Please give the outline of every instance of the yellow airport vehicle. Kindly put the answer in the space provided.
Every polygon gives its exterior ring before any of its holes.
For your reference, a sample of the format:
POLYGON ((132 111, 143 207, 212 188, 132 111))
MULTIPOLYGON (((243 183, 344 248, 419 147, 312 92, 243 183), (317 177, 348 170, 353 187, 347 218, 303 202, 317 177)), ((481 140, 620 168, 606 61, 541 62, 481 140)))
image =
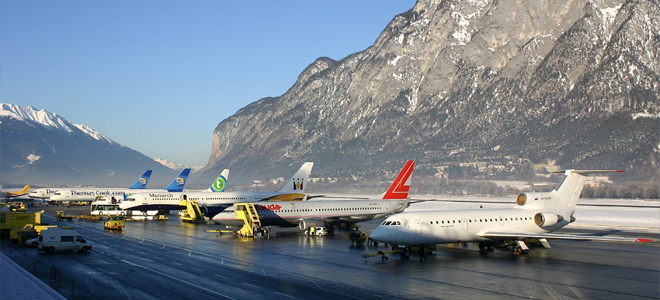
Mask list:
POLYGON ((123 230, 125 226, 125 217, 123 216, 110 216, 108 220, 104 222, 104 227, 105 229, 114 230, 123 230))
POLYGON ((10 235, 10 230, 15 229, 20 229, 24 228, 27 224, 34 225, 41 224, 41 215, 44 211, 43 210, 38 212, 0 212, 0 234, 4 237, 10 235))
POLYGON ((351 246, 357 245, 355 246, 362 246, 365 241, 367 240, 366 233, 365 233, 361 231, 353 231, 349 233, 349 238, 351 242, 351 246))
POLYGON ((26 224, 23 228, 19 229, 10 229, 10 239, 13 243, 24 244, 28 239, 36 237, 40 234, 42 230, 45 230, 51 228, 56 228, 56 225, 42 225, 26 224))
POLYGON ((8 203, 11 210, 11 211, 18 212, 26 212, 27 210, 27 208, 23 202, 18 201, 16 202, 10 202, 8 203))
POLYGON ((243 221, 243 225, 237 232, 239 236, 244 237, 255 237, 255 229, 261 228, 261 223, 256 209, 254 203, 235 203, 235 218, 243 221))
POLYGON ((195 223, 200 223, 205 221, 204 216, 200 209, 195 200, 181 200, 179 204, 181 206, 186 207, 186 209, 180 210, 180 217, 181 221, 195 223))
POLYGON ((67 214, 66 215, 64 211, 57 211, 56 218, 61 221, 62 220, 72 221, 75 217, 74 215, 67 214))
POLYGON ((208 233, 218 233, 222 234, 227 233, 232 233, 235 231, 229 230, 212 229, 209 229, 205 231, 208 233))

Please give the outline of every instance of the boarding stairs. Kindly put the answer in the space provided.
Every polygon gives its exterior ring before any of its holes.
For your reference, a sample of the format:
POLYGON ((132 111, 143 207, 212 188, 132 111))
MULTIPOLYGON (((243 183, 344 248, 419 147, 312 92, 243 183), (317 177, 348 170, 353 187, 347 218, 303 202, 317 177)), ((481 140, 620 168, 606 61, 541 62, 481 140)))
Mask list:
POLYGON ((255 206, 253 203, 235 203, 235 219, 243 221, 243 225, 238 232, 239 235, 243 237, 254 237, 255 235, 254 229, 261 228, 261 224, 260 219, 255 206))
POLYGON ((187 208, 179 211, 181 212, 180 217, 181 221, 185 222, 196 223, 200 223, 205 221, 204 216, 200 209, 195 200, 182 199, 179 204, 179 205, 187 208))

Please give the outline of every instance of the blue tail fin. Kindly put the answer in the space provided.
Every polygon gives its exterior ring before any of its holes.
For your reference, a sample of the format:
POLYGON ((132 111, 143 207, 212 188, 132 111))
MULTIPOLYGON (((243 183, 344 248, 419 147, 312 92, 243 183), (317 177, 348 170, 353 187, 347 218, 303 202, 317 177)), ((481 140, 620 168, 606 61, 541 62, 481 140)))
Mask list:
POLYGON ((187 168, 186 168, 178 175, 175 178, 166 188, 167 191, 172 192, 182 192, 185 184, 186 182, 191 169, 187 168))
POLYGON ((131 189, 145 189, 146 187, 152 172, 152 170, 146 170, 143 175, 138 178, 134 183, 134 184, 129 187, 131 189))

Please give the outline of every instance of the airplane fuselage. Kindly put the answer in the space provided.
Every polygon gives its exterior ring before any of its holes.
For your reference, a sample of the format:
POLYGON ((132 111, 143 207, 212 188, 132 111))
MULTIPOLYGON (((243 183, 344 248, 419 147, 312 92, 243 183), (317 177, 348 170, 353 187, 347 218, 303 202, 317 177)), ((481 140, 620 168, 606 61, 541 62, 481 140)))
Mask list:
MULTIPOLYGON (((475 209, 471 210, 443 211, 409 212, 392 216, 387 219, 371 233, 370 237, 375 240, 391 244, 400 245, 439 244, 447 243, 491 241, 497 239, 506 239, 506 237, 496 238, 482 236, 487 232, 494 232, 547 233, 567 225, 568 221, 564 220, 547 227, 542 227, 536 224, 534 217, 541 210, 521 209, 475 209)), ((515 239, 515 234, 510 237, 515 239)))
MULTIPOLYGON (((311 219, 322 220, 328 223, 337 221, 341 221, 353 223, 357 222, 366 221, 387 216, 401 209, 401 205, 406 201, 402 200, 340 200, 314 201, 301 201, 291 202, 269 201, 256 203, 256 208, 262 226, 298 226, 301 220, 307 220, 311 219)), ((221 224, 231 226, 242 226, 244 221, 236 219, 234 209, 228 208, 213 217, 213 220, 221 224)))
POLYGON ((180 200, 194 200, 201 206, 205 207, 209 211, 206 215, 211 216, 238 202, 253 202, 269 200, 290 201, 303 198, 305 194, 274 192, 224 192, 220 193, 198 192, 173 192, 171 193, 166 192, 162 193, 141 193, 132 195, 122 202, 120 206, 122 209, 139 210, 157 210, 161 209, 170 210, 176 210, 181 209, 180 200))
POLYGON ((126 195, 130 195, 136 193, 167 193, 167 191, 163 189, 140 189, 118 188, 84 188, 76 189, 64 188, 56 191, 50 198, 51 201, 92 201, 99 196, 111 196, 123 198, 126 195))

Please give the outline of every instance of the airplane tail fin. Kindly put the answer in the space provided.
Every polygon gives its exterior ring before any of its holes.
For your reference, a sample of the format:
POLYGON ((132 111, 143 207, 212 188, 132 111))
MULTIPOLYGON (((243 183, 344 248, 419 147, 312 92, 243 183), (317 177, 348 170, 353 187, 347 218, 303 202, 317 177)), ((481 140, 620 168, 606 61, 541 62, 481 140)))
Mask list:
POLYGON ((179 192, 183 191, 183 189, 187 180, 189 174, 191 170, 190 168, 186 168, 178 175, 175 178, 166 188, 167 191, 172 192, 179 192))
POLYGON ((305 162, 301 167, 285 185, 280 191, 282 193, 305 193, 305 185, 307 184, 314 162, 305 162))
POLYGON ((566 176, 560 184, 552 191, 548 193, 524 193, 519 195, 517 201, 518 205, 528 208, 567 209, 574 210, 581 193, 588 174, 597 173, 625 172, 620 170, 566 170, 554 173, 564 173, 566 176))
POLYGON ((128 188, 133 189, 145 189, 147 185, 149 179, 152 173, 152 170, 147 170, 128 188))
POLYGON ((414 161, 409 159, 392 184, 389 188, 387 192, 382 195, 382 199, 387 200, 406 200, 409 196, 410 182, 410 178, 413 172, 414 166, 414 161))
POLYGON ((229 169, 224 169, 221 173, 212 184, 206 191, 207 192, 221 192, 225 191, 228 176, 229 172, 229 169))

